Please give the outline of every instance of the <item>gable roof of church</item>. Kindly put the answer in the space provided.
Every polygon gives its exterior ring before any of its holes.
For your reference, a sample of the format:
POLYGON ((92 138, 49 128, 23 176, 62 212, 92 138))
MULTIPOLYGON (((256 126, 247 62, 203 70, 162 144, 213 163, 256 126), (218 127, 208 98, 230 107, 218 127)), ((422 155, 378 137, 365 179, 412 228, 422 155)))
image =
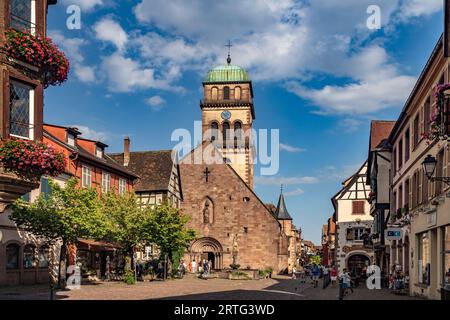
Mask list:
MULTIPOLYGON (((127 168, 141 177, 136 183, 134 187, 137 192, 150 191, 164 191, 168 190, 173 167, 174 163, 171 150, 164 150, 160 151, 130 152, 130 160, 127 168)), ((122 164, 124 163, 124 153, 114 153, 108 155, 116 161, 122 164)))
POLYGON ((280 220, 292 220, 292 218, 289 213, 286 207, 284 197, 282 192, 279 197, 277 208, 275 214, 276 218, 280 220))
MULTIPOLYGON (((276 216, 268 206, 268 205, 264 203, 254 191, 242 178, 233 168, 230 164, 223 160, 223 156, 222 153, 211 141, 203 140, 201 144, 200 144, 194 148, 185 156, 179 161, 180 165, 185 161, 188 157, 193 155, 194 151, 200 147, 204 147, 205 144, 209 144, 213 145, 215 149, 221 157, 222 161, 217 164, 223 164, 227 166, 232 172, 245 186, 255 197, 260 203, 275 220, 281 228, 281 224, 278 220, 276 216)), ((180 181, 183 178, 181 177, 180 181)), ((182 185, 182 180, 181 183, 182 185)))

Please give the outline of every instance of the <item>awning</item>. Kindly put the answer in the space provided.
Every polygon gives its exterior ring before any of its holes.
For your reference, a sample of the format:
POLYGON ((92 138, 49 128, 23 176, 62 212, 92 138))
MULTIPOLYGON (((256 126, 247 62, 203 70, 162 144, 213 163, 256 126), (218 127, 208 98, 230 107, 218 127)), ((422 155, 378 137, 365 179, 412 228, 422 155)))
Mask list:
POLYGON ((78 249, 92 250, 95 251, 114 251, 122 248, 121 247, 121 246, 117 244, 110 243, 84 239, 79 239, 77 245, 78 249))

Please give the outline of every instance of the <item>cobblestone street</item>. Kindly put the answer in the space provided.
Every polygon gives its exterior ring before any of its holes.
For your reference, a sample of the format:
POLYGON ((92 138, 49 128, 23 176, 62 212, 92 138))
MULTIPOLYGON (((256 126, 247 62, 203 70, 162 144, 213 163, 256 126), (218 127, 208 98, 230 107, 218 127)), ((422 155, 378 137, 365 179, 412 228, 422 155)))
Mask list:
MULTIPOLYGON (((251 300, 255 299, 266 300, 338 300, 338 287, 324 289, 314 288, 308 283, 304 284, 299 281, 283 277, 253 281, 213 279, 203 280, 189 276, 181 280, 177 280, 146 282, 140 282, 135 285, 128 285, 116 282, 103 282, 82 286, 80 290, 60 291, 55 293, 55 299, 66 300, 135 300, 160 299, 215 300, 251 300)), ((48 286, 8 287, 0 288, 0 300, 48 300, 50 296, 48 286)), ((386 290, 369 290, 360 286, 351 294, 345 297, 345 300, 399 300, 418 299, 413 297, 395 295, 386 290)))

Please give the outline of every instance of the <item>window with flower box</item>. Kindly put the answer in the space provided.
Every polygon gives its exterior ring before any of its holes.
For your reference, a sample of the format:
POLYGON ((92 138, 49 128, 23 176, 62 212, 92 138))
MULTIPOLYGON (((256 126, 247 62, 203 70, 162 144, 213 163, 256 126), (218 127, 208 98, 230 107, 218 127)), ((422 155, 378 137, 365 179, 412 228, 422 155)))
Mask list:
POLYGON ((10 27, 19 30, 28 32, 35 36, 36 33, 36 24, 37 18, 36 14, 37 10, 37 0, 11 0, 9 8, 10 22, 10 27))
POLYGON ((25 84, 17 81, 11 80, 10 83, 9 111, 10 135, 13 136, 33 140, 34 138, 34 100, 35 92, 34 87, 25 84))

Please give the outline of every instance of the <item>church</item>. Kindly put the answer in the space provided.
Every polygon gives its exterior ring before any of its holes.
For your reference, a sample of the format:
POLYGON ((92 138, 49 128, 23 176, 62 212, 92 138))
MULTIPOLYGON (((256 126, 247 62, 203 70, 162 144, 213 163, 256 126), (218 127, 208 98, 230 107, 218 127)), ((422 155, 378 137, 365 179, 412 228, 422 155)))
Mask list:
POLYGON ((243 68, 231 64, 231 59, 228 55, 227 64, 210 70, 203 82, 203 99, 200 104, 202 115, 202 143, 180 161, 180 175, 183 193, 182 211, 192 217, 188 226, 196 230, 198 237, 192 244, 185 256, 186 261, 200 261, 204 259, 211 260, 214 269, 228 268, 233 264, 237 264, 244 269, 261 269, 269 267, 278 272, 291 271, 297 257, 296 250, 298 235, 286 207, 282 193, 277 207, 274 211, 269 205, 264 204, 253 190, 254 177, 253 158, 254 154, 251 133, 255 116, 252 83, 247 72, 243 68))
MULTIPOLYGON (((164 181, 172 181, 169 175, 176 173, 182 212, 191 217, 188 226, 196 231, 197 239, 191 243, 184 256, 185 262, 210 260, 215 270, 229 269, 231 265, 238 265, 242 269, 260 269, 271 268, 276 273, 291 272, 298 255, 300 244, 299 234, 286 207, 283 194, 280 195, 277 207, 263 203, 253 190, 254 178, 254 150, 251 131, 255 117, 252 83, 248 74, 243 68, 231 64, 231 59, 228 54, 227 63, 209 71, 203 82, 204 96, 200 104, 202 119, 202 142, 177 162, 177 168, 168 171, 164 181)), ((161 173, 152 166, 146 165, 145 161, 130 161, 135 164, 129 167, 135 174, 148 180, 161 180, 161 173)), ((143 152, 129 152, 129 141, 125 142, 124 159, 142 158, 143 152)), ((116 154, 115 159, 120 162, 120 154, 116 154)))

